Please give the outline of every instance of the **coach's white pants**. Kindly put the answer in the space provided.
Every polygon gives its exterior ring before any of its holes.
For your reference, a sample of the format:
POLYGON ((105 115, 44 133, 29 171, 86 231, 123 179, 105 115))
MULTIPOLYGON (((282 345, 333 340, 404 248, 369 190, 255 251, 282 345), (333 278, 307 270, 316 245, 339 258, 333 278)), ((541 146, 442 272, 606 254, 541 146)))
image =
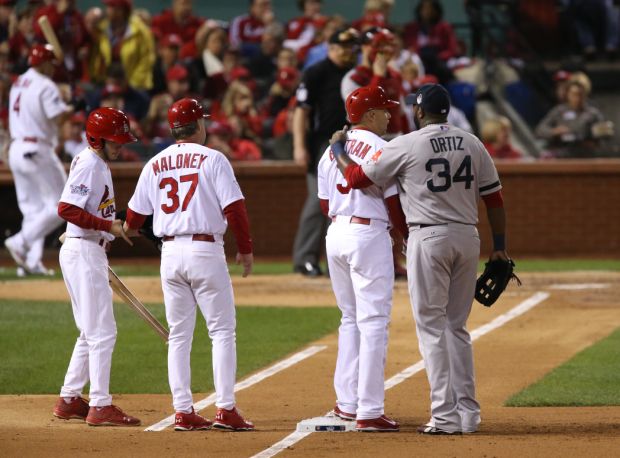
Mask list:
POLYGON ((80 396, 85 385, 90 379, 90 406, 107 406, 113 402, 109 392, 111 361, 116 338, 116 325, 113 312, 112 293, 108 278, 108 261, 104 248, 93 241, 77 238, 67 237, 60 251, 59 260, 64 279, 71 299, 74 318, 80 334, 75 345, 60 396, 65 397, 80 396))
POLYGON ((27 256, 27 264, 34 267, 41 259, 43 238, 62 224, 62 220, 57 213, 57 206, 67 177, 61 162, 50 147, 42 143, 34 143, 17 140, 11 143, 9 154, 9 164, 13 175, 19 208, 23 218, 20 232, 16 234, 17 239, 27 252, 34 247, 34 251, 27 256), (32 153, 31 158, 23 155, 27 153, 32 153))
POLYGON ((216 407, 230 409, 235 405, 234 388, 236 373, 236 320, 232 285, 227 266, 222 242, 191 241, 191 236, 176 236, 174 241, 164 242, 162 249, 161 274, 167 321, 169 326, 168 375, 175 411, 190 412, 193 405, 191 387, 190 355, 196 319, 196 306, 198 305, 206 321, 208 332, 212 342, 213 375, 216 394, 216 407))
POLYGON ((475 398, 475 388, 473 358, 471 339, 465 326, 471 310, 475 289, 476 275, 480 249, 480 240, 475 226, 451 223, 446 225, 412 229, 409 234, 407 259, 409 291, 415 319, 420 351, 423 357, 430 386, 431 408, 431 421, 435 426, 448 431, 475 431, 480 421, 480 407, 475 398))
POLYGON ((392 248, 386 223, 368 225, 352 224, 340 219, 330 225, 326 239, 326 249, 331 281, 338 306, 342 313, 341 324, 339 328, 338 355, 334 379, 338 407, 345 412, 356 413, 358 419, 377 418, 384 414, 384 370, 386 358, 394 276, 392 248))

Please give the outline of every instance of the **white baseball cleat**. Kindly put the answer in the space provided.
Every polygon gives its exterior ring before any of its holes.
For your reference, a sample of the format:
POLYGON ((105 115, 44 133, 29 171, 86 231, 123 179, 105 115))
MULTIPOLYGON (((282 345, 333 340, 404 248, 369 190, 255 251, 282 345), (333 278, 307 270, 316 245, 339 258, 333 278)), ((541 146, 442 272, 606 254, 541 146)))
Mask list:
POLYGON ((27 269, 25 263, 25 259, 26 253, 22 246, 16 241, 14 237, 10 237, 4 240, 4 246, 8 251, 11 256, 18 266, 27 269))
POLYGON ((53 269, 49 269, 45 267, 41 261, 39 261, 35 266, 31 267, 27 267, 26 269, 28 274, 35 275, 52 276, 56 273, 53 269))

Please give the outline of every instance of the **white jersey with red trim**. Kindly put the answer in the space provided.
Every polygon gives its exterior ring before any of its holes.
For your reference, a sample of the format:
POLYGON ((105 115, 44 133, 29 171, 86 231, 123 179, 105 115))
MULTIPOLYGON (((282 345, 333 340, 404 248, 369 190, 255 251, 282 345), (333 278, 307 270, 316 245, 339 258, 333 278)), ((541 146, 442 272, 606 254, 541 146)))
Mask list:
MULTIPOLYGON (((74 205, 99 218, 113 221, 115 217, 115 198, 111 174, 108 164, 91 149, 87 147, 72 160, 69 176, 59 202, 74 205)), ((100 237, 110 241, 114 240, 114 236, 108 232, 91 229, 84 229, 68 221, 66 233, 67 237, 95 238, 100 237)))
MULTIPOLYGON (((354 216, 373 219, 389 222, 389 217, 384 202, 385 198, 398 194, 398 190, 394 181, 389 182, 382 188, 376 185, 361 189, 353 189, 349 187, 344 177, 339 170, 329 147, 328 146, 320 161, 318 167, 318 198, 329 200, 329 215, 354 216)), ((355 128, 347 132, 348 139, 344 149, 351 159, 357 163, 363 163, 367 161, 386 144, 386 141, 374 133, 364 129, 355 128)))
POLYGON ((58 140, 58 129, 54 118, 68 110, 67 106, 62 99, 59 89, 51 79, 31 68, 20 76, 11 87, 9 105, 9 127, 10 135, 13 140, 27 138, 48 143, 56 147, 58 140))
POLYGON ((244 198, 236 179, 231 165, 227 158, 220 152, 195 143, 179 143, 170 146, 151 159, 144 167, 138 181, 134 194, 127 205, 133 211, 143 215, 153 214, 153 232, 157 237, 198 234, 209 234, 223 236, 228 225, 222 210, 232 203, 244 198))

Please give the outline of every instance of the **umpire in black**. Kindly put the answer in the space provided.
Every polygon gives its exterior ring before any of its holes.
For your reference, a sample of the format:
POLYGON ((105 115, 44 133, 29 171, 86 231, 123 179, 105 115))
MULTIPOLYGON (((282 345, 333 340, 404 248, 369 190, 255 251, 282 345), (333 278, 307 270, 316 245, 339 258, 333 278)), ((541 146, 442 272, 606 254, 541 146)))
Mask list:
POLYGON ((319 260, 328 222, 321 210, 317 192, 317 166, 321 156, 329 144, 329 140, 333 132, 342 128, 346 121, 346 111, 340 93, 341 82, 344 76, 356 63, 359 34, 353 27, 337 30, 330 38, 328 46, 328 54, 325 59, 308 68, 303 75, 302 81, 296 93, 297 103, 293 118, 294 158, 296 162, 307 166, 307 187, 308 193, 299 222, 293 250, 294 271, 311 276, 318 276, 322 274, 319 265, 319 260))

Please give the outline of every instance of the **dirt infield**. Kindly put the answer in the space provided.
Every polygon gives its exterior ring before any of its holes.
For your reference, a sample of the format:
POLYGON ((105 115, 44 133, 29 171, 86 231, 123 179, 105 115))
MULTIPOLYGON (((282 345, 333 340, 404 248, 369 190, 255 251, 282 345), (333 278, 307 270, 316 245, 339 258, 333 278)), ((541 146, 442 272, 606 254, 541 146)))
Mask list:
MULTIPOLYGON (((617 298, 620 293, 620 273, 572 273, 568 274, 523 274, 523 288, 511 287, 499 303, 488 309, 476 304, 469 323, 469 329, 475 329, 507 311, 539 291, 549 291, 550 297, 528 312, 480 338, 474 344, 478 394, 482 406, 483 422, 477 434, 460 437, 424 437, 415 433, 415 428, 429 417, 428 385, 423 371, 386 392, 386 413, 401 421, 402 430, 399 434, 315 433, 282 452, 282 456, 322 457, 335 456, 412 456, 614 456, 620 447, 620 407, 594 408, 507 408, 502 405, 509 396, 527 386, 579 351, 607 335, 620 325, 620 316, 617 298)), ((50 411, 57 396, 0 396, 0 455, 5 456, 191 456, 206 455, 232 457, 248 457, 260 452, 291 433, 299 420, 324 414, 334 403, 332 380, 338 336, 332 334, 314 343, 328 346, 326 350, 239 393, 237 399, 245 414, 256 423, 258 431, 250 433, 203 432, 176 433, 169 429, 162 432, 143 432, 145 427, 161 420, 172 413, 169 395, 124 395, 115 397, 115 402, 144 421, 143 428, 91 428, 79 422, 64 422, 53 418, 50 411)), ((236 300, 239 305, 334 305, 329 280, 311 280, 292 275, 272 277, 234 278, 236 300)), ((396 288, 386 375, 390 377, 420 360, 405 284, 400 282, 396 288)), ((62 281, 29 281, 0 283, 0 298, 68 300, 62 281)), ((126 279, 131 289, 146 302, 162 302, 157 278, 126 279)), ((202 414, 212 417, 215 409, 209 406, 202 414)), ((195 393, 195 401, 202 399, 209 393, 195 393)))

